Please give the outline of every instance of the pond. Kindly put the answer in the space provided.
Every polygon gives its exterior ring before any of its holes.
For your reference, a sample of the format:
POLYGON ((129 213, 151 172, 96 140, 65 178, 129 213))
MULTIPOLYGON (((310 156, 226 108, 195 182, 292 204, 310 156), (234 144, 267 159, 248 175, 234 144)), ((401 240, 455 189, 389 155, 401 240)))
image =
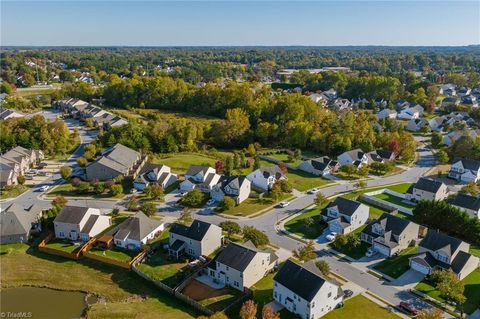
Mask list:
MULTIPOLYGON (((63 319, 80 318, 86 306, 86 294, 81 292, 59 291, 47 288, 25 287, 20 287, 16 288, 8 288, 0 290, 0 302, 1 316, 6 318, 11 317, 16 314, 17 318, 24 317, 22 318, 49 319, 63 319), (17 313, 21 313, 19 317, 17 313)), ((96 302, 89 297, 89 302, 96 302)))

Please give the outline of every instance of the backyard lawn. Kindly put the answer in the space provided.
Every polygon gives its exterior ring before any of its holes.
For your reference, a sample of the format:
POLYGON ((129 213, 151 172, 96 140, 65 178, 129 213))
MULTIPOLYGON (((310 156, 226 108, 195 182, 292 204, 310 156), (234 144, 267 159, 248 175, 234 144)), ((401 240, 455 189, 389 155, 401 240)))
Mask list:
POLYGON ((173 173, 181 174, 185 174, 188 169, 190 165, 207 165, 215 168, 215 163, 217 159, 202 154, 194 153, 179 153, 170 157, 160 158, 154 158, 153 161, 155 163, 163 164, 171 167, 173 173))
POLYGON ((139 251, 133 251, 125 249, 115 247, 105 250, 103 249, 93 248, 88 251, 88 253, 107 258, 121 262, 127 263, 131 261, 133 257, 134 257, 139 254, 139 251))
POLYGON ((239 205, 229 210, 222 212, 222 214, 237 216, 249 216, 269 207, 286 199, 293 196, 290 194, 283 194, 279 200, 275 201, 269 197, 259 198, 249 198, 247 199, 239 205))
POLYGON ((303 161, 299 159, 300 160, 294 160, 291 162, 288 161, 288 155, 284 153, 276 153, 278 154, 273 154, 265 155, 265 156, 281 161, 285 163, 293 166, 297 166, 301 164, 303 161))
POLYGON ((285 223, 285 229, 289 232, 308 239, 315 239, 320 236, 327 225, 321 219, 320 215, 321 208, 314 208, 310 209, 285 223), (310 218, 314 221, 311 224, 305 223, 306 218, 310 218))
MULTIPOLYGON (((465 287, 464 294, 467 299, 464 305, 464 311, 468 314, 473 313, 480 305, 480 268, 477 269, 465 278, 462 281, 465 287)), ((414 288, 441 302, 444 302, 444 299, 440 296, 440 292, 434 288, 426 278, 414 288)))
POLYGON ((344 307, 334 310, 328 313, 321 318, 325 319, 335 319, 339 318, 346 319, 398 319, 399 317, 365 297, 361 295, 358 295, 344 302, 344 307))
POLYGON ((1 190, 0 193, 0 199, 14 198, 20 195, 29 189, 29 187, 24 185, 16 185, 12 187, 7 187, 1 190))
POLYGON ((343 197, 350 199, 356 198, 360 195, 365 193, 374 191, 387 188, 393 191, 395 191, 401 193, 405 193, 408 189, 410 187, 411 183, 400 183, 402 184, 398 184, 387 186, 378 187, 372 188, 367 188, 363 189, 343 195, 343 197))
POLYGON ((54 239, 47 243, 45 247, 49 248, 66 252, 70 254, 73 253, 78 250, 83 246, 81 245, 74 245, 69 241, 57 239, 54 239))
POLYGON ((134 273, 128 270, 87 259, 75 261, 60 257, 39 252, 37 249, 24 244, 8 244, 0 246, 0 276, 4 287, 34 286, 45 287, 61 290, 76 291, 84 291, 101 296, 104 301, 91 306, 86 313, 87 318, 139 318, 140 313, 142 318, 175 319, 193 319, 199 315, 183 303, 163 292, 134 273))
POLYGON ((378 198, 397 205, 410 209, 416 207, 413 205, 409 205, 411 204, 404 203, 402 198, 385 193, 381 193, 383 194, 374 195, 374 197, 378 198))
POLYGON ((169 286, 174 287, 178 282, 177 275, 181 269, 188 265, 186 262, 178 262, 170 257, 166 254, 160 251, 158 251, 145 262, 138 265, 137 268, 141 271, 148 275, 152 279, 160 281, 169 286))
POLYGON ((313 188, 317 187, 321 187, 328 184, 333 182, 324 178, 307 173, 299 170, 298 171, 290 170, 287 175, 288 180, 292 185, 292 187, 300 191, 306 191, 313 188))
POLYGON ((474 246, 472 245, 469 252, 473 255, 479 257, 480 257, 480 246, 474 246))
POLYGON ((400 277, 403 273, 410 269, 409 264, 409 258, 417 253, 417 247, 409 247, 401 252, 398 256, 392 258, 388 258, 383 261, 373 268, 391 277, 396 278, 400 277))

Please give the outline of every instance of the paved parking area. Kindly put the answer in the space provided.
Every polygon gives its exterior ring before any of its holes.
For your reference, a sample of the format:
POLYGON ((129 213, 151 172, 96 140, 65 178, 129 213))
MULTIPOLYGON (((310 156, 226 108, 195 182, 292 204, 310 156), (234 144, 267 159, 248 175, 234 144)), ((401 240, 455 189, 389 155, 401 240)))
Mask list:
POLYGON ((410 289, 415 287, 425 276, 425 275, 417 271, 410 269, 403 274, 391 284, 395 286, 400 289, 410 289))

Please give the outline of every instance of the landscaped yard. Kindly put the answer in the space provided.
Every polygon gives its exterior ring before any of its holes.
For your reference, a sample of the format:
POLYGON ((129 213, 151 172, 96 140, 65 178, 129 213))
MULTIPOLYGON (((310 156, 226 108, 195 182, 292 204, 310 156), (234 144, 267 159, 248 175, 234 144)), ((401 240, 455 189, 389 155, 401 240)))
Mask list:
MULTIPOLYGON (((467 299, 464 305, 464 311, 468 314, 473 313, 480 305, 480 268, 477 269, 461 281, 464 283, 465 289, 464 294, 467 299)), ((441 302, 444 302, 444 299, 440 296, 440 292, 432 286, 428 279, 424 279, 414 288, 441 302)))
POLYGON ((363 189, 343 195, 343 197, 350 199, 356 198, 357 197, 362 194, 386 188, 400 193, 405 193, 408 189, 410 187, 411 183, 400 183, 402 184, 398 184, 387 186, 378 187, 372 188, 367 188, 363 189))
POLYGON ((314 208, 310 209, 285 223, 285 229, 289 232, 308 239, 314 239, 320 236, 327 225, 321 219, 320 214, 321 208, 314 208), (305 222, 306 219, 312 219, 313 223, 310 224, 305 222))
POLYGON ((27 186, 23 185, 15 185, 15 186, 3 188, 0 192, 0 199, 14 198, 20 195, 29 189, 27 186))
POLYGON ((82 245, 73 245, 70 241, 57 239, 54 239, 49 242, 48 243, 45 247, 57 250, 63 251, 69 253, 69 254, 74 253, 82 247, 82 245))
POLYGON ((158 158, 154 158, 152 162, 163 164, 171 167, 173 173, 181 174, 185 174, 188 169, 190 165, 207 165, 215 168, 215 163, 217 159, 202 154, 196 153, 179 153, 171 156, 172 157, 158 158))
POLYGON ((301 164, 302 162, 302 160, 298 159, 299 160, 294 160, 291 162, 288 161, 288 154, 284 153, 276 153, 278 154, 274 154, 264 155, 266 156, 273 159, 281 161, 285 163, 293 166, 297 166, 301 164))
POLYGON ((365 297, 361 295, 358 295, 344 302, 344 307, 334 310, 328 313, 321 318, 325 319, 339 319, 337 318, 346 319, 398 319, 399 317, 365 297))
POLYGON ((167 285, 171 287, 175 287, 178 283, 178 275, 182 268, 187 266, 187 262, 180 262, 175 260, 171 257, 161 251, 157 251, 156 253, 145 262, 138 265, 137 268, 141 271, 145 273, 151 278, 162 282, 167 285))
POLYGON ((480 257, 480 246, 471 246, 469 252, 473 255, 479 257, 480 257))
POLYGON ((212 288, 205 284, 201 282, 196 280, 192 280, 182 291, 182 293, 197 301, 202 305, 215 312, 224 310, 228 306, 236 300, 242 296, 242 292, 236 289, 229 287, 225 287, 220 289, 216 289, 212 288))
POLYGON ((292 185, 296 189, 300 191, 306 191, 313 188, 317 187, 321 187, 328 184, 332 183, 332 181, 321 177, 317 176, 298 170, 297 171, 293 170, 289 170, 288 175, 287 173, 288 180, 292 185))
POLYGON ((222 212, 223 214, 237 216, 248 216, 258 212, 284 200, 293 196, 290 194, 283 194, 279 200, 275 201, 269 197, 259 198, 249 198, 247 199, 239 205, 229 210, 222 212))
POLYGON ((417 253, 417 247, 409 247, 401 252, 398 256, 386 259, 374 267, 377 270, 391 277, 396 278, 400 277, 403 273, 410 269, 409 264, 409 258, 417 253))
POLYGON ((90 253, 99 256, 115 260, 121 262, 127 263, 131 261, 133 257, 135 257, 140 252, 136 251, 133 251, 125 249, 114 247, 115 248, 108 249, 106 250, 97 248, 93 248, 88 251, 90 253))
POLYGON ((374 195, 374 197, 381 199, 394 204, 397 205, 410 209, 416 207, 413 205, 409 205, 411 204, 404 203, 402 198, 385 193, 381 193, 383 194, 374 195))
POLYGON ((102 199, 109 198, 121 198, 126 195, 130 194, 130 192, 133 187, 133 183, 131 179, 123 179, 122 181, 123 193, 116 196, 112 196, 107 190, 101 195, 94 193, 92 189, 90 192, 83 193, 79 192, 71 183, 66 183, 56 186, 47 193, 47 196, 53 197, 61 195, 67 197, 83 197, 104 198, 102 199))
MULTIPOLYGON (((358 259, 364 256, 366 252, 370 246, 364 242, 360 241, 360 244, 356 247, 345 246, 338 248, 333 248, 335 249, 341 253, 342 253, 354 259, 358 259)), ((360 239, 360 235, 362 231, 367 225, 364 225, 351 232, 360 239)))
POLYGON ((101 296, 105 300, 100 303, 92 305, 85 314, 89 318, 139 318, 139 313, 141 318, 168 319, 195 319, 199 314, 194 312, 190 307, 161 291, 132 272, 128 270, 87 259, 76 261, 39 252, 37 249, 24 244, 7 244, 0 246, 0 275, 3 287, 33 286, 46 287, 59 290, 84 291, 101 296))

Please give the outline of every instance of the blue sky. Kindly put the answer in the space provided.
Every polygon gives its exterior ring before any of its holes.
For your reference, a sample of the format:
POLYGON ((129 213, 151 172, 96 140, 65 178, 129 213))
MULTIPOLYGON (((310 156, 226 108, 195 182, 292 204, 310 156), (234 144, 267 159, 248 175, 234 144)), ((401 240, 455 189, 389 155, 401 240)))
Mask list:
POLYGON ((1 0, 1 45, 84 45, 103 46, 124 45, 129 46, 262 45, 465 45, 480 43, 480 1, 389 1, 265 1, 261 2, 251 1, 178 1, 174 2, 158 1, 60 1, 52 2, 39 0, 31 2, 15 0, 11 1, 1 0))

